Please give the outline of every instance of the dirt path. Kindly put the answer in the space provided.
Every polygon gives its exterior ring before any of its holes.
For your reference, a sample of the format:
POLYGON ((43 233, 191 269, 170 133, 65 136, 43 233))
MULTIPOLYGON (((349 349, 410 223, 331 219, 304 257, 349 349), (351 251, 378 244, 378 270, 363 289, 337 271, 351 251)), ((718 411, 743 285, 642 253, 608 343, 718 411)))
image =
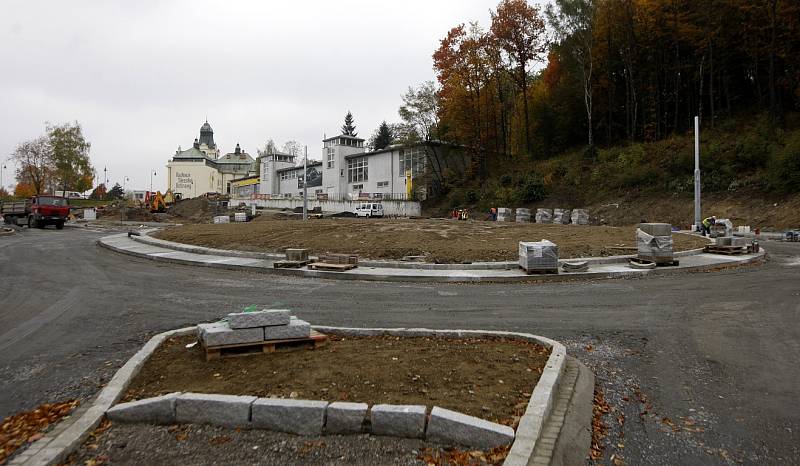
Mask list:
MULTIPOLYGON (((268 220, 243 224, 221 224, 186 225, 157 232, 155 236, 165 240, 216 248, 266 252, 282 252, 287 248, 309 248, 312 254, 333 253, 357 254, 363 258, 400 260, 405 256, 425 256, 427 262, 452 263, 517 260, 519 241, 538 241, 544 238, 558 244, 561 258, 604 256, 634 253, 635 242, 635 229, 612 227, 469 221, 465 222, 441 219, 414 220, 364 219, 343 219, 297 220, 268 220)), ((673 235, 676 251, 702 247, 705 243, 701 238, 677 234, 673 235)))
POLYGON ((534 344, 512 340, 497 340, 383 337, 365 338, 333 338, 322 348, 218 360, 206 362, 200 345, 187 349, 186 344, 196 341, 194 336, 171 339, 160 347, 148 361, 129 389, 126 399, 138 399, 179 391, 322 400, 376 403, 435 405, 513 426, 525 408, 549 355, 550 349, 534 344))

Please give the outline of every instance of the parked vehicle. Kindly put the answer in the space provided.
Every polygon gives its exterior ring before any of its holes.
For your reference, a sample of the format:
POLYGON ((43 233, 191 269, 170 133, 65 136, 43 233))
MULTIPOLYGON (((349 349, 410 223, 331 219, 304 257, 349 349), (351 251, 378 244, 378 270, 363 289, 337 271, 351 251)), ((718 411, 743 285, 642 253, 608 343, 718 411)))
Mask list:
POLYGON ((57 229, 62 229, 70 212, 69 201, 66 197, 47 195, 39 195, 23 201, 11 201, 2 203, 0 207, 0 211, 6 223, 21 224, 26 224, 30 228, 43 228, 47 225, 55 225, 57 229))
POLYGON ((382 204, 378 203, 362 203, 355 209, 355 213, 357 217, 384 217, 384 212, 382 204))
POLYGON ((85 199, 86 197, 80 193, 79 192, 69 191, 55 191, 55 192, 54 196, 59 197, 64 197, 70 199, 85 199))

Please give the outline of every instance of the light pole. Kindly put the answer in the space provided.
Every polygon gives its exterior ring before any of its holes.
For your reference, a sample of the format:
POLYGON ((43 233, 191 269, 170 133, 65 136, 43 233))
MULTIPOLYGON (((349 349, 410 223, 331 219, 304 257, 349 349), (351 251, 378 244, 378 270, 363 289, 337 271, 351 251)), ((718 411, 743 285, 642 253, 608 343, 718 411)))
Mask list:
POLYGON ((107 177, 107 167, 104 167, 104 185, 107 189, 107 182, 108 184, 107 177))
POLYGON ((307 146, 305 146, 304 164, 303 187, 303 220, 308 220, 307 207, 308 207, 307 202, 307 181, 308 183, 307 176, 308 172, 307 171, 307 146))
POLYGON ((130 181, 129 177, 124 177, 123 182, 123 198, 127 197, 126 196, 126 186, 128 181, 130 181))
POLYGON ((4 189, 3 176, 3 171, 7 168, 5 162, 5 160, 0 167, 0 190, 4 189))
POLYGON ((151 170, 150 177, 150 192, 152 193, 153 188, 152 183, 153 185, 153 176, 158 174, 155 172, 157 171, 151 170))
POLYGON ((694 212, 695 230, 700 229, 701 219, 701 187, 700 154, 700 136, 699 132, 700 128, 699 116, 695 116, 694 120, 695 132, 695 159, 694 182, 694 212))

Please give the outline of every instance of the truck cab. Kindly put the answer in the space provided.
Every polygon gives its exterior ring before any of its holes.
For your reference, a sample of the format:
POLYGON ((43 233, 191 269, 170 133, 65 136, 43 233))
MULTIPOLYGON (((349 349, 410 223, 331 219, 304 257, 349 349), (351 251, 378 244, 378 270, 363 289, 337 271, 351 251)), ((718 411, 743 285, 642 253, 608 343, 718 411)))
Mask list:
POLYGON ((66 197, 48 195, 32 196, 28 216, 28 227, 44 228, 47 225, 55 225, 57 229, 62 229, 70 212, 69 201, 66 197))
POLYGON ((384 217, 384 212, 383 207, 381 203, 373 203, 375 202, 366 203, 366 202, 361 204, 355 209, 355 213, 357 217, 384 217))

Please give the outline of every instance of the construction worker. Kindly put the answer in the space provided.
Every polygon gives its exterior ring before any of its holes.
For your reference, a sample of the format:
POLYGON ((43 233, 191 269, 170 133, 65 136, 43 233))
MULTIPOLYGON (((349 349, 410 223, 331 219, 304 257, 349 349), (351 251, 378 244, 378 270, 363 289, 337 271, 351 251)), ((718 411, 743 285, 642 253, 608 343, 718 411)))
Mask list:
POLYGON ((712 215, 712 216, 706 218, 702 220, 701 225, 701 233, 705 236, 710 236, 711 232, 711 228, 716 222, 716 217, 712 215))

